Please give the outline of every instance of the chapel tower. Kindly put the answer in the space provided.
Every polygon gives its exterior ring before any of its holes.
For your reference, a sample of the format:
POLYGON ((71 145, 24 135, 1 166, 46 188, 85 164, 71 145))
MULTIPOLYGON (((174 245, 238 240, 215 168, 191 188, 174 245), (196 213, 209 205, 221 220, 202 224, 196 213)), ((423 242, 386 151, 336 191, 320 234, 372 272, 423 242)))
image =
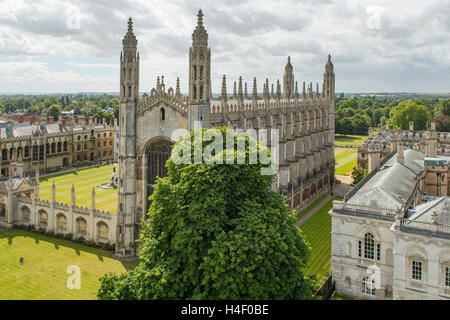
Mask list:
POLYGON ((331 61, 331 55, 328 55, 328 60, 325 67, 324 78, 323 87, 326 99, 327 98, 333 98, 334 100, 335 90, 335 80, 334 67, 332 62, 331 61))
POLYGON ((289 99, 294 97, 294 82, 293 67, 290 61, 290 56, 288 56, 287 64, 286 64, 285 68, 285 72, 283 78, 283 95, 285 99, 289 99))
POLYGON ((135 239, 137 234, 136 221, 136 183, 137 179, 136 154, 136 115, 139 98, 139 54, 137 51, 137 40, 133 32, 133 23, 131 17, 128 22, 128 31, 123 40, 123 48, 120 59, 120 98, 119 121, 119 158, 118 212, 116 254, 122 257, 135 255, 135 239))
POLYGON ((203 15, 202 10, 199 10, 197 17, 198 17, 197 25, 192 35, 192 46, 189 51, 189 130, 194 129, 195 122, 200 122, 202 127, 206 128, 210 128, 210 110, 211 88, 211 52, 208 46, 208 35, 203 23, 203 15))

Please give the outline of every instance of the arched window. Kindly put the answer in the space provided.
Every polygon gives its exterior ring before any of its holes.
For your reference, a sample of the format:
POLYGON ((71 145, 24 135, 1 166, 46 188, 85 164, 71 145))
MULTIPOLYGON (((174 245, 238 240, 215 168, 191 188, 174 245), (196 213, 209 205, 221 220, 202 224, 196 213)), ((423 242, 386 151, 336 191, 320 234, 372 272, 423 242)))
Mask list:
POLYGON ((81 218, 77 218, 76 223, 77 221, 77 232, 80 234, 85 235, 87 232, 87 223, 85 219, 81 218))
POLYGON ((58 230, 65 231, 67 230, 67 219, 61 212, 57 217, 57 226, 58 230))
POLYGON ((164 121, 165 119, 165 110, 166 109, 162 108, 160 110, 160 120, 164 121))
POLYGON ((39 223, 41 227, 46 227, 48 222, 48 215, 45 211, 41 209, 39 212, 39 223))
POLYGON ((102 239, 109 239, 109 229, 106 223, 102 222, 100 222, 97 224, 98 232, 98 237, 102 239))
POLYGON ((25 222, 29 222, 30 220, 30 209, 27 207, 25 206, 21 208, 22 214, 22 220, 25 222))
POLYGON ((375 279, 374 279, 371 277, 364 277, 362 281, 362 293, 365 294, 375 296, 375 279))
POLYGON ((364 258, 369 259, 374 259, 375 255, 375 243, 373 234, 369 233, 366 233, 364 236, 364 258))

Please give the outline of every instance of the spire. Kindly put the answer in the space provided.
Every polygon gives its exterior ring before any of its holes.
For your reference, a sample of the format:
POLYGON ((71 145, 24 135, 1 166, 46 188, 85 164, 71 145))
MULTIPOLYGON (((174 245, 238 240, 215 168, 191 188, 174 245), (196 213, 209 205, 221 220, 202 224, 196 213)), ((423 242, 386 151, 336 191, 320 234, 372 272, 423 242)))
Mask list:
POLYGON ((94 210, 95 210, 95 187, 92 188, 91 199, 91 209, 94 210))
POLYGON ((298 98, 299 97, 298 88, 298 83, 299 82, 295 81, 295 90, 294 94, 295 98, 298 98))
POLYGON ((123 53, 125 57, 123 58, 135 58, 136 53, 137 49, 137 40, 133 32, 133 22, 131 16, 128 21, 128 29, 126 34, 122 42, 123 44, 123 53))
POLYGON ((193 45, 193 47, 200 46, 207 46, 208 36, 207 32, 203 24, 203 14, 201 8, 198 12, 197 17, 197 25, 192 35, 193 45))
POLYGON ((244 99, 248 99, 248 93, 247 86, 247 82, 245 82, 244 85, 244 99))
POLYGON ((320 97, 319 90, 319 85, 320 84, 316 83, 316 98, 319 98, 320 97))
POLYGON ((22 149, 19 149, 18 154, 18 159, 16 164, 17 176, 22 177, 23 177, 24 173, 24 169, 23 171, 24 165, 22 155, 22 149))
POLYGON ((252 99, 257 100, 257 88, 256 77, 254 77, 253 84, 252 99))
POLYGON ((40 166, 36 165, 35 172, 35 180, 36 184, 39 184, 39 178, 40 180, 39 173, 39 167, 40 166))
POLYGON ((226 81, 226 77, 224 73, 222 81, 222 86, 221 97, 222 101, 226 101, 227 99, 226 81))
POLYGON ((276 98, 279 99, 281 98, 281 86, 278 78, 277 80, 276 94, 276 98))
POLYGON ((180 81, 179 77, 177 77, 176 84, 176 95, 177 97, 181 97, 180 85, 180 81))
POLYGON ((71 205, 74 206, 76 205, 76 201, 75 192, 74 184, 72 184, 71 193, 71 205))
POLYGON ((239 99, 242 100, 243 100, 242 82, 242 78, 240 75, 239 79, 238 94, 239 99))
POLYGON ((306 93, 305 82, 303 82, 302 95, 302 99, 306 99, 306 93))
POLYGON ((54 203, 56 200, 56 188, 55 183, 53 180, 52 187, 52 202, 54 203))
POLYGON ((236 81, 234 81, 233 97, 233 99, 237 99, 237 94, 236 85, 236 81))
POLYGON ((266 78, 265 87, 264 97, 268 99, 269 97, 269 83, 268 78, 266 78))
POLYGON ((128 24, 128 30, 127 34, 133 34, 133 22, 131 17, 129 17, 128 24))
POLYGON ((287 63, 285 67, 285 70, 288 71, 293 69, 290 59, 290 56, 288 56, 287 63))
POLYGON ((275 94, 274 93, 274 85, 272 82, 271 87, 271 98, 274 98, 275 94))

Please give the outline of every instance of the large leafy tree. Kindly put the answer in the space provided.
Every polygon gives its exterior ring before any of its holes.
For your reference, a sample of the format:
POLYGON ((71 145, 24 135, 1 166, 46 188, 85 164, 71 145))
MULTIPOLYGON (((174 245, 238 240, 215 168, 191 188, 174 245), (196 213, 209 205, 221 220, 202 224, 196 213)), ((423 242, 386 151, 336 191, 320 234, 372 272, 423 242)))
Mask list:
POLYGON ((430 111, 426 107, 415 102, 411 100, 404 100, 398 104, 398 105, 391 109, 390 114, 390 119, 392 120, 395 127, 406 131, 409 127, 409 121, 414 121, 414 130, 426 130, 427 122, 431 119, 431 115, 430 111))
POLYGON ((436 105, 435 110, 436 115, 439 115, 450 116, 450 99, 443 99, 436 105))
POLYGON ((57 104, 52 104, 54 105, 49 106, 46 111, 47 115, 51 116, 53 117, 55 121, 57 121, 62 111, 61 110, 61 106, 57 104))
MULTIPOLYGON (((210 152, 208 141, 200 144, 206 154, 212 154, 215 161, 224 160, 227 153, 236 161, 243 154, 246 160, 244 164, 199 163, 176 164, 173 156, 191 150, 194 158, 194 136, 203 130, 193 132, 176 145, 168 162, 168 176, 157 180, 148 215, 148 222, 144 222, 141 234, 140 263, 134 270, 119 275, 109 274, 102 278, 98 294, 99 299, 308 299, 312 297, 313 284, 311 279, 305 277, 301 270, 306 266, 310 255, 310 249, 300 230, 293 226, 295 220, 294 215, 288 208, 280 194, 270 190, 274 175, 262 175, 260 170, 268 166, 259 162, 249 165, 249 154, 261 148, 256 142, 242 135, 232 133, 231 138, 247 143, 244 152, 210 152)), ((225 150, 226 128, 220 128, 214 141, 222 137, 225 150)))

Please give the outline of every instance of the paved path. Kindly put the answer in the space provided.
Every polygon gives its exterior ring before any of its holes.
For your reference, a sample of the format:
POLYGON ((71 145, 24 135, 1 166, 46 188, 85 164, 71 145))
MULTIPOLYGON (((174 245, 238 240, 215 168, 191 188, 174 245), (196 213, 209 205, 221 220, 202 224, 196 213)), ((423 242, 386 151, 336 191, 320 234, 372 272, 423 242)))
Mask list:
POLYGON ((326 194, 328 195, 319 203, 305 215, 298 220, 294 225, 294 226, 299 227, 311 217, 319 210, 329 201, 333 198, 330 194, 326 194))

